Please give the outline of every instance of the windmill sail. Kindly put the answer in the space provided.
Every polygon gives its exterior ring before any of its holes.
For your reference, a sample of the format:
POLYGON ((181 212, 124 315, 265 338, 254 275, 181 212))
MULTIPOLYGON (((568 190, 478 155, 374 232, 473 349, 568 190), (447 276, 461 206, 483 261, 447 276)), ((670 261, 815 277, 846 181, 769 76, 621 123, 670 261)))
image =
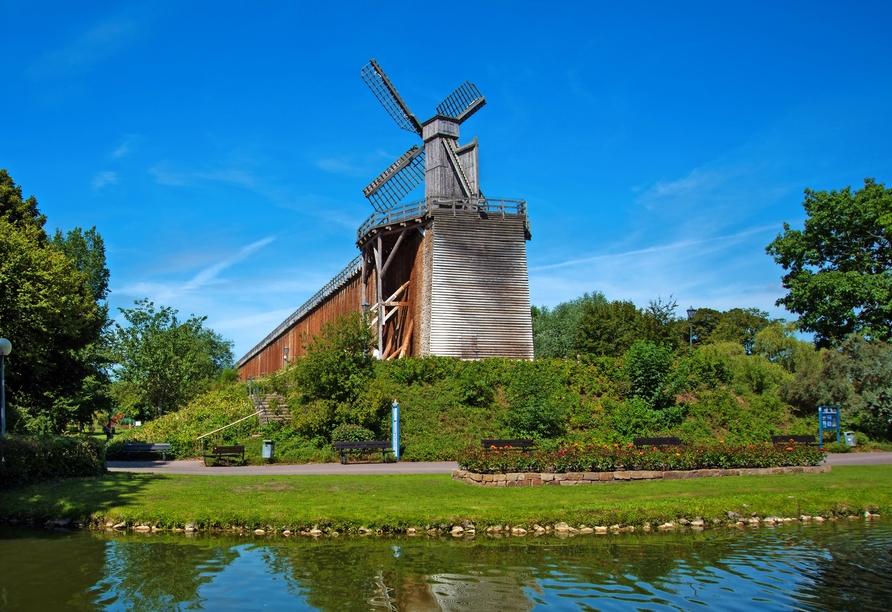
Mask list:
POLYGON ((460 124, 482 107, 485 103, 485 99, 473 83, 466 81, 439 104, 436 108, 438 114, 443 115, 457 119, 460 124))
POLYGON ((425 173, 424 156, 424 150, 415 145, 404 154, 363 190, 363 193, 372 204, 377 211, 382 212, 396 205, 409 193, 424 180, 425 173))
POLYGON ((362 78, 400 128, 421 135, 421 124, 410 111, 384 72, 373 58, 361 71, 362 78))

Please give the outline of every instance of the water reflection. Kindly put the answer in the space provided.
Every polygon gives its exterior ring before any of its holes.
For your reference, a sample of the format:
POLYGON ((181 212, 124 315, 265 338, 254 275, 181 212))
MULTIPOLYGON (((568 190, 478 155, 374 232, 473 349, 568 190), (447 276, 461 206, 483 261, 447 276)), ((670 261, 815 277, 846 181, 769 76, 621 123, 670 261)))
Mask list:
POLYGON ((447 540, 420 538, 346 538, 314 541, 301 538, 295 540, 143 534, 101 534, 0 530, 0 610, 217 610, 221 609, 386 610, 437 612, 495 609, 507 612, 537 610, 687 610, 710 607, 726 610, 772 609, 777 610, 887 610, 892 587, 892 522, 841 522, 834 524, 686 534, 591 536, 561 540, 554 538, 447 540))

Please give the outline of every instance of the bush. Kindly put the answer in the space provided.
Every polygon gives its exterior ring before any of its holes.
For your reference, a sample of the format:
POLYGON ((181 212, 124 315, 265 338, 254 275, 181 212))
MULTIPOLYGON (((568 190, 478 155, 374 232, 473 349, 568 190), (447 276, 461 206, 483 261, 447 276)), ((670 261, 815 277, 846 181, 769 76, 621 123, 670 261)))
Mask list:
POLYGON ((716 445, 707 446, 641 447, 616 444, 610 445, 569 446, 554 450, 541 450, 525 453, 512 450, 487 450, 472 446, 464 449, 459 458, 459 467, 477 473, 541 472, 561 473, 572 472, 599 472, 633 470, 655 471, 678 470, 781 467, 819 465, 823 460, 826 453, 814 447, 805 445, 775 445, 767 443, 736 446, 716 445))
POLYGON ((352 442, 365 441, 372 441, 376 440, 374 432, 358 425, 348 424, 343 424, 334 428, 331 433, 331 438, 332 442, 339 441, 348 441, 352 442))
POLYGON ((62 436, 43 436, 34 438, 18 437, 0 438, 0 456, 4 457, 0 465, 0 489, 10 489, 53 479, 102 475, 106 472, 105 449, 103 442, 92 438, 86 438, 62 436))
MULTIPOLYGON (((239 420, 254 413, 254 408, 242 383, 213 390, 201 395, 177 412, 168 414, 146 423, 141 427, 123 430, 119 429, 107 450, 109 458, 117 457, 123 442, 166 442, 171 444, 171 449, 166 453, 169 458, 182 459, 201 455, 201 444, 198 437, 239 420)), ((257 430, 259 421, 255 418, 248 418, 207 438, 207 444, 239 444, 257 430)))

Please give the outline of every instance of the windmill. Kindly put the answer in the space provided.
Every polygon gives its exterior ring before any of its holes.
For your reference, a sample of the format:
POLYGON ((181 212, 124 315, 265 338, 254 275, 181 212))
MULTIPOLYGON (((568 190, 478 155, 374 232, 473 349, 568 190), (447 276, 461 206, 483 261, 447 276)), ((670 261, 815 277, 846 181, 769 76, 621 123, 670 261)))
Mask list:
POLYGON ((484 197, 480 189, 477 139, 461 147, 458 142, 460 125, 487 103, 474 84, 466 81, 436 107, 436 114, 422 124, 410 110, 374 58, 360 71, 362 78, 399 127, 420 137, 422 142, 411 147, 362 191, 375 210, 356 232, 360 255, 238 362, 240 376, 259 376, 282 367, 283 348, 303 345, 302 339, 339 317, 360 308, 377 334, 377 355, 382 359, 435 355, 474 359, 494 356, 518 359, 533 359, 532 327, 525 241, 531 239, 525 200, 484 197), (403 199, 424 181, 425 197, 423 202, 402 203, 403 199))
POLYGON ((412 113, 378 63, 373 58, 361 71, 362 78, 399 127, 422 137, 422 146, 415 145, 401 156, 363 190, 364 195, 378 212, 383 212, 397 206, 403 198, 425 180, 425 199, 474 200, 482 197, 479 186, 476 138, 464 147, 458 144, 459 126, 485 105, 486 101, 474 84, 466 81, 439 104, 433 117, 423 123, 412 113))

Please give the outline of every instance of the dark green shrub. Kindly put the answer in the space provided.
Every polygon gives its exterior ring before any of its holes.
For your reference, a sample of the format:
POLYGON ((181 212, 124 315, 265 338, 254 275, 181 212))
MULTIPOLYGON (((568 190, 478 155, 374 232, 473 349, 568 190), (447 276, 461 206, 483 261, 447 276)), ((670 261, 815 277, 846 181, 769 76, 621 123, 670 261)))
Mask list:
POLYGON ((373 431, 354 424, 342 424, 334 428, 331 433, 331 438, 332 442, 339 441, 372 441, 376 439, 373 431))
POLYGON ((638 341, 634 343, 624 356, 626 373, 630 384, 630 392, 634 398, 639 398, 646 402, 649 407, 657 409, 670 405, 674 402, 674 388, 671 374, 675 359, 671 348, 667 346, 658 346, 649 342, 638 341))
POLYGON ((105 451, 103 441, 90 438, 59 436, 42 436, 33 438, 19 437, 0 438, 0 456, 4 457, 0 465, 0 489, 10 489, 53 479, 102 475, 106 472, 105 451))
POLYGON ((566 380, 561 371, 553 367, 551 361, 535 361, 531 362, 516 362, 506 389, 508 407, 504 417, 504 424, 513 435, 525 438, 548 438, 562 436, 566 430, 569 407, 573 400, 565 386, 566 380))

